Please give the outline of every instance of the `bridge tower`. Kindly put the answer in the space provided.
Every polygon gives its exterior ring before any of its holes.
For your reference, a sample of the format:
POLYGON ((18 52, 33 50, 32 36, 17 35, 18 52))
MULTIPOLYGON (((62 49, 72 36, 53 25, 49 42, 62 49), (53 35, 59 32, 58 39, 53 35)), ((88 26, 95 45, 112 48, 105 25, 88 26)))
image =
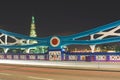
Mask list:
MULTIPOLYGON (((36 28, 35 23, 35 19, 33 15, 32 18, 32 19, 30 31, 30 35, 28 36, 33 37, 37 37, 36 28)), ((36 41, 31 40, 29 43, 31 44, 36 43, 38 42, 36 41)))
MULTIPOLYGON (((43 53, 47 51, 47 47, 45 46, 38 46, 40 47, 36 47, 28 48, 26 51, 26 53, 43 53)), ((37 37, 36 28, 35 22, 35 18, 36 17, 32 16, 32 20, 30 29, 30 33, 29 36, 32 37, 37 37)), ((28 40, 28 44, 32 44, 39 43, 37 41, 33 40, 28 40)))
MULTIPOLYGON (((29 36, 32 37, 37 37, 36 28, 35 22, 35 18, 36 17, 32 16, 32 20, 30 30, 29 36)), ((27 43, 29 44, 33 44, 38 42, 34 40, 33 40, 28 40, 27 43)), ((34 47, 26 49, 26 53, 30 53, 31 48, 32 49, 36 49, 36 47, 34 47)))
POLYGON ((30 37, 37 37, 36 31, 35 20, 34 16, 32 16, 32 19, 30 31, 30 37))

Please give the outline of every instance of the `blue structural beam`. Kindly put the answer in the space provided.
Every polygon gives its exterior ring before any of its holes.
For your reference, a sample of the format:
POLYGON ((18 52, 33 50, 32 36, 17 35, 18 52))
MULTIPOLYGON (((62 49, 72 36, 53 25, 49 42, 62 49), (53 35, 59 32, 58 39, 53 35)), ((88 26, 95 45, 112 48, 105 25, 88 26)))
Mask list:
POLYGON ((76 44, 87 45, 93 45, 102 44, 116 42, 120 42, 120 37, 113 37, 111 38, 104 39, 92 40, 73 40, 63 41, 63 43, 61 44, 66 45, 76 44))
MULTIPOLYGON (((73 40, 63 41, 62 40, 61 45, 68 45, 75 44, 88 45, 92 45, 101 44, 115 42, 119 42, 120 41, 120 37, 114 37, 105 39, 100 40, 102 39, 98 40, 78 40, 80 41, 76 40, 77 41, 73 40)), ((26 48, 38 46, 45 45, 43 46, 48 46, 49 43, 45 42, 46 43, 40 43, 42 44, 38 43, 34 44, 22 45, 0 45, 0 47, 9 48, 26 48)))
POLYGON ((117 27, 120 25, 120 20, 117 21, 106 25, 100 26, 98 27, 87 31, 76 34, 71 35, 67 36, 56 36, 60 39, 60 43, 59 45, 55 47, 51 46, 50 41, 52 37, 53 36, 49 36, 44 38, 31 37, 20 34, 10 32, 0 29, 0 32, 7 35, 12 36, 19 38, 25 39, 28 40, 34 40, 38 42, 39 43, 33 44, 17 45, 10 45, 0 44, 0 47, 7 48, 26 48, 38 46, 49 46, 49 48, 55 48, 53 49, 57 48, 61 48, 61 46, 68 45, 76 44, 87 45, 92 45, 101 44, 114 42, 118 42, 120 41, 120 37, 113 37, 104 39, 96 40, 75 40, 75 39, 91 35, 92 34, 93 34, 106 30, 117 27))
POLYGON ((10 32, 0 29, 0 32, 8 35, 9 36, 13 36, 19 38, 25 39, 34 40, 42 41, 48 39, 48 37, 44 38, 31 37, 24 35, 16 33, 10 32))
POLYGON ((113 28, 114 28, 120 25, 120 20, 119 20, 117 21, 116 21, 112 23, 101 26, 99 26, 96 28, 86 31, 79 33, 67 36, 64 37, 64 39, 74 39, 72 40, 79 38, 87 36, 93 34, 106 30, 113 28))

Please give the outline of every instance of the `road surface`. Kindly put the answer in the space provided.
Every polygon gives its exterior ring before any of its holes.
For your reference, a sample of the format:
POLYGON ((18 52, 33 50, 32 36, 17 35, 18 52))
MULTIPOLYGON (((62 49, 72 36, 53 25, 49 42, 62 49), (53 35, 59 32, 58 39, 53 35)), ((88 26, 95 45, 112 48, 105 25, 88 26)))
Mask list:
POLYGON ((48 67, 56 68, 60 68, 69 69, 67 68, 72 69, 82 69, 97 70, 101 70, 116 71, 120 71, 120 62, 88 62, 74 61, 51 61, 37 60, 0 60, 0 64, 10 64, 25 65, 39 66, 48 67))
POLYGON ((89 71, 85 70, 77 70, 65 69, 61 69, 55 68, 57 69, 51 68, 45 68, 38 66, 32 66, 20 65, 4 64, 0 64, 0 80, 120 80, 120 72, 104 71, 95 71, 87 70, 89 71))

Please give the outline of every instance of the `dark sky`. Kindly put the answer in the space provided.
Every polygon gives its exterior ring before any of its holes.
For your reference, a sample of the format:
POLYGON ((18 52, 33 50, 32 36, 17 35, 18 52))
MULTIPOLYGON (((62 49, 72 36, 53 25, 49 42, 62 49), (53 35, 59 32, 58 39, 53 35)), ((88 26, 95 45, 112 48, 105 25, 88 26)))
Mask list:
POLYGON ((31 0, 33 1, 27 0, 18 0, 13 1, 11 0, 7 0, 9 1, 0 2, 0 23, 1 29, 3 29, 17 33, 28 35, 29 33, 31 21, 31 17, 32 15, 35 16, 37 31, 37 33, 39 37, 43 37, 51 35, 56 35, 60 34, 61 35, 65 34, 66 35, 80 32, 94 28, 98 26, 102 25, 116 21, 120 19, 120 6, 119 2, 116 2, 116 0, 111 1, 109 0, 85 0, 87 1, 83 0, 67 0, 53 0, 31 0))

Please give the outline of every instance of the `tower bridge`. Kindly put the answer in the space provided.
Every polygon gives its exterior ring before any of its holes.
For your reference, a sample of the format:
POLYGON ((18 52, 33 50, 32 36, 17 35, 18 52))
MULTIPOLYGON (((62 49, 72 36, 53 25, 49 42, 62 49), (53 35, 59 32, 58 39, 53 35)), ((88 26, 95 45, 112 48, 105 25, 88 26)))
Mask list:
MULTIPOLYGON (((35 24, 35 19, 32 15, 32 21, 31 25, 30 36, 23 35, 21 34, 15 33, 0 29, 0 48, 3 49, 4 54, 5 53, 9 53, 7 52, 11 49, 18 49, 22 50, 26 53, 30 53, 31 50, 36 50, 36 52, 41 53, 38 51, 46 50, 42 52, 46 53, 48 49, 52 51, 53 53, 56 50, 60 50, 64 47, 70 45, 78 44, 79 45, 87 45, 91 48, 91 52, 94 53, 96 45, 103 44, 107 43, 120 42, 120 32, 117 31, 120 30, 120 20, 104 25, 96 27, 98 28, 90 29, 90 30, 79 33, 66 36, 57 36, 59 35, 54 36, 50 36, 42 38, 37 37, 37 35, 35 29, 36 29, 35 24), (85 36, 90 36, 90 40, 80 40, 80 38, 87 37, 85 36), (94 37, 97 36, 99 37, 94 37), (108 37, 111 36, 113 37, 108 37)), ((50 52, 49 54, 54 54, 50 52)), ((60 53, 59 51, 56 53, 60 53)))

